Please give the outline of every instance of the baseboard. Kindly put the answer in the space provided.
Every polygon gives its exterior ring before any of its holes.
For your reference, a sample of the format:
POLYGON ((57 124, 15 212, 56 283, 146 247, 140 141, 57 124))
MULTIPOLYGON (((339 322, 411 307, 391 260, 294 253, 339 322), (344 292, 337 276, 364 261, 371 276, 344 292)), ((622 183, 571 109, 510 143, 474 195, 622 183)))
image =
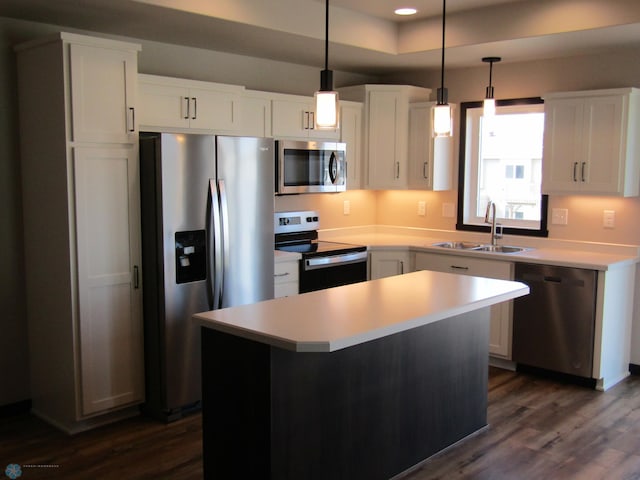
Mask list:
POLYGON ((0 407, 0 418, 4 418, 25 413, 29 413, 31 409, 32 403, 30 399, 21 401, 1 406, 0 407))
POLYGON ((640 365, 633 364, 629 364, 629 371, 631 374, 632 375, 640 375, 640 365))

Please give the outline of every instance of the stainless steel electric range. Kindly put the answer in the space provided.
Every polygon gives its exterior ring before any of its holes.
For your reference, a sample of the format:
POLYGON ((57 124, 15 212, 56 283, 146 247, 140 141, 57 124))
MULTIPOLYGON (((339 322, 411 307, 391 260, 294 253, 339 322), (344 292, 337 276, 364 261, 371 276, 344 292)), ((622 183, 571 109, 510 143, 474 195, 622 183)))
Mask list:
POLYGON ((366 246, 318 240, 318 229, 320 225, 319 215, 317 211, 292 211, 288 212, 276 212, 274 228, 275 232, 275 248, 282 251, 297 252, 301 254, 299 282, 299 292, 303 293, 367 280, 367 260, 368 256, 366 246))

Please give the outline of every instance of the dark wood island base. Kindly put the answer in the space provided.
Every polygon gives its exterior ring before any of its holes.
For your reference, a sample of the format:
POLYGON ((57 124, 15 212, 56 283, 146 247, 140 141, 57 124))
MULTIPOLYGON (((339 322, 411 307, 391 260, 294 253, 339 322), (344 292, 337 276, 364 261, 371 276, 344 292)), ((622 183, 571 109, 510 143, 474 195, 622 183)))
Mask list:
POLYGON ((486 426, 489 329, 489 306, 329 353, 303 353, 287 350, 202 327, 203 462, 205 479, 237 478, 310 480, 315 479, 388 479, 411 469, 432 455, 486 426))

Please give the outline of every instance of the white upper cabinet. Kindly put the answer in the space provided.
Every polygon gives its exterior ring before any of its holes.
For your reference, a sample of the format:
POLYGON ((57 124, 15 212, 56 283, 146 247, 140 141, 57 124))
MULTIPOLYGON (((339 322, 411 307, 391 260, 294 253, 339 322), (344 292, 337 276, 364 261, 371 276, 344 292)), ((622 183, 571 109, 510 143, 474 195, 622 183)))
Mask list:
POLYGON ((277 94, 272 100, 272 135, 274 138, 325 139, 337 140, 341 137, 339 130, 319 130, 315 128, 315 106, 313 97, 309 97, 290 95, 281 95, 277 94))
POLYGON ((213 83, 141 74, 138 77, 139 82, 140 110, 139 123, 143 128, 154 127, 198 130, 217 133, 237 133, 241 124, 240 118, 241 98, 244 88, 240 86, 213 83))
POLYGON ((370 189, 406 189, 408 185, 408 148, 409 126, 409 106, 411 102, 429 100, 430 89, 398 85, 360 85, 338 89, 342 99, 364 102, 364 158, 363 187, 370 189))
POLYGON ((96 142, 129 143, 134 141, 137 135, 136 116, 137 52, 92 45, 70 43, 69 51, 72 121, 72 142, 96 142))
POLYGON ((620 196, 638 196, 640 186, 640 144, 637 140, 638 120, 640 109, 640 90, 632 88, 578 92, 556 93, 545 96, 545 121, 542 193, 559 194, 590 194, 620 196))
POLYGON ((238 131, 238 135, 244 136, 265 137, 271 137, 271 101, 270 94, 266 92, 245 90, 241 98, 240 105, 240 125, 238 131))
POLYGON ((441 191, 453 189, 453 158, 454 152, 453 137, 433 137, 432 132, 433 107, 435 102, 411 103, 409 107, 408 170, 408 188, 413 189, 441 191))
POLYGON ((363 105, 357 102, 340 101, 341 116, 340 141, 346 143, 347 179, 347 189, 360 189, 362 185, 362 151, 363 147, 362 128, 362 117, 363 105))

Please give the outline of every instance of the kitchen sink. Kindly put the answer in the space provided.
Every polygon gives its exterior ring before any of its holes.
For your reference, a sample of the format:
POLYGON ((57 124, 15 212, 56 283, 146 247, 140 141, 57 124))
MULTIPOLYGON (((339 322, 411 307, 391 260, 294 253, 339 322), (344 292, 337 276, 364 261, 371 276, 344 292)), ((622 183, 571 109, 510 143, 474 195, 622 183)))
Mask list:
POLYGON ((516 246, 500 245, 483 245, 480 247, 473 250, 480 251, 499 253, 516 253, 528 250, 528 248, 516 246))
POLYGON ((476 249, 484 246, 481 244, 470 242, 450 241, 452 242, 442 242, 433 244, 433 246, 436 246, 444 248, 459 249, 476 249))
POLYGON ((431 245, 434 246, 444 248, 465 250, 483 252, 501 253, 508 254, 523 252, 531 249, 532 248, 518 246, 506 245, 495 245, 481 244, 472 242, 454 241, 450 241, 446 242, 438 242, 431 245))

